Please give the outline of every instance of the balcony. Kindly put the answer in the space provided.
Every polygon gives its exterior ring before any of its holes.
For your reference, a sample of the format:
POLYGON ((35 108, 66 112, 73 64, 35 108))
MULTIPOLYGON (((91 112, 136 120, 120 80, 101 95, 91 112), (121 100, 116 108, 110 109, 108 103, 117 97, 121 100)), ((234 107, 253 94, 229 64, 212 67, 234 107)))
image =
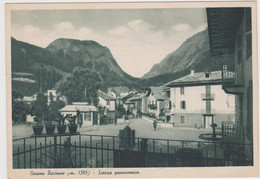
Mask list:
POLYGON ((238 84, 236 78, 236 74, 237 73, 233 72, 227 70, 227 65, 223 65, 222 72, 222 89, 228 94, 241 94, 243 93, 243 89, 244 85, 242 84, 238 84))
POLYGON ((201 95, 201 99, 204 100, 213 100, 214 102, 215 98, 215 94, 208 94, 202 93, 201 95))

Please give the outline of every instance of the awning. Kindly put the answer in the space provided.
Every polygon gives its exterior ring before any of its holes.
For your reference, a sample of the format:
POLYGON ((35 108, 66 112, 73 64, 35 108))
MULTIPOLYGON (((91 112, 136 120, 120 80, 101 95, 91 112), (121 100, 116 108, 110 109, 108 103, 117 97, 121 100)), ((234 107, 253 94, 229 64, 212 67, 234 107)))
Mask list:
POLYGON ((217 55, 221 55, 230 54, 234 53, 234 51, 236 36, 238 29, 240 25, 244 10, 244 8, 206 8, 207 14, 208 28, 209 34, 210 52, 213 56, 217 55))

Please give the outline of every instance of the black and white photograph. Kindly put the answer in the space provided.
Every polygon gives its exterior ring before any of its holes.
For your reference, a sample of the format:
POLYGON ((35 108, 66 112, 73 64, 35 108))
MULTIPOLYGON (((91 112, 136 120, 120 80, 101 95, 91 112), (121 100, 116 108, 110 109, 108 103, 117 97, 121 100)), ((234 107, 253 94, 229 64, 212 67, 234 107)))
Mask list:
MULTIPOLYGON (((158 173, 151 176, 164 176, 162 169, 167 169, 167 172, 179 169, 206 170, 207 176, 216 169, 230 169, 227 176, 237 176, 236 170, 253 171, 242 176, 254 176, 258 171, 258 140, 257 75, 256 38, 256 20, 256 2, 227 4, 222 5, 189 3, 177 4, 176 3, 117 3, 27 4, 6 4, 7 17, 6 22, 8 30, 6 40, 9 45, 7 64, 7 78, 9 97, 6 101, 10 108, 7 120, 8 126, 8 169, 10 178, 17 178, 11 172, 26 170, 29 177, 45 176, 50 177, 60 176, 131 177, 141 177, 142 169, 157 169, 158 173), (67 172, 71 169, 77 169, 77 172, 67 172)), ((183 170, 182 176, 192 176, 183 170)), ((225 174, 219 172, 216 176, 225 174)))

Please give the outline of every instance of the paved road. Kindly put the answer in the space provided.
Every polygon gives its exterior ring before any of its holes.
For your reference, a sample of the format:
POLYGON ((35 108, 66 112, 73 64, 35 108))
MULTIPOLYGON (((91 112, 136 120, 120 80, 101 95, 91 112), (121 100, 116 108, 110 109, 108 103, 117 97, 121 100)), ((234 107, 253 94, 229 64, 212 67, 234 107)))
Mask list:
MULTIPOLYGON (((130 122, 129 127, 130 125, 130 128, 135 130, 135 133, 136 137, 147 138, 173 139, 174 140, 201 140, 197 137, 203 133, 210 133, 213 131, 209 129, 184 128, 179 128, 175 127, 171 128, 164 128, 160 127, 155 131, 154 132, 152 123, 142 119, 133 118, 135 119, 130 119, 129 122, 126 122, 122 119, 118 119, 118 124, 116 125, 113 124, 101 126, 85 126, 81 128, 78 128, 78 132, 82 134, 103 135, 118 136, 120 130, 124 129, 125 126, 130 122)), ((21 125, 16 125, 18 126, 13 126, 13 139, 32 136, 30 135, 34 134, 31 126, 21 125)))

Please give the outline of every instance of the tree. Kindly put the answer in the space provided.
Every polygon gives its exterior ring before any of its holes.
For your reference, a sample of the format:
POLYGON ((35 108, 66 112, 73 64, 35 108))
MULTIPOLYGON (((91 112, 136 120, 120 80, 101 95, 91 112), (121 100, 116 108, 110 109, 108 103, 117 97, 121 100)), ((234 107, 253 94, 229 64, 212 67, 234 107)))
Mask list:
POLYGON ((95 72, 88 69, 77 68, 73 70, 72 74, 68 77, 67 78, 65 82, 61 83, 58 89, 58 90, 62 95, 66 96, 69 103, 77 101, 80 102, 88 101, 89 102, 94 102, 94 104, 97 104, 97 91, 101 85, 102 81, 102 80, 99 74, 95 72))
POLYGON ((38 118, 40 118, 45 121, 47 119, 48 115, 48 114, 47 97, 48 96, 46 96, 42 93, 38 93, 36 100, 32 102, 32 114, 34 115, 38 118))
POLYGON ((26 121, 26 115, 30 114, 31 113, 30 108, 30 106, 24 102, 22 101, 23 95, 20 93, 16 91, 12 91, 12 121, 16 123, 18 122, 22 122, 26 121))
POLYGON ((65 103, 62 101, 60 100, 54 101, 52 99, 48 107, 48 118, 51 122, 51 120, 54 121, 58 120, 60 118, 60 114, 59 110, 65 106, 65 103))

